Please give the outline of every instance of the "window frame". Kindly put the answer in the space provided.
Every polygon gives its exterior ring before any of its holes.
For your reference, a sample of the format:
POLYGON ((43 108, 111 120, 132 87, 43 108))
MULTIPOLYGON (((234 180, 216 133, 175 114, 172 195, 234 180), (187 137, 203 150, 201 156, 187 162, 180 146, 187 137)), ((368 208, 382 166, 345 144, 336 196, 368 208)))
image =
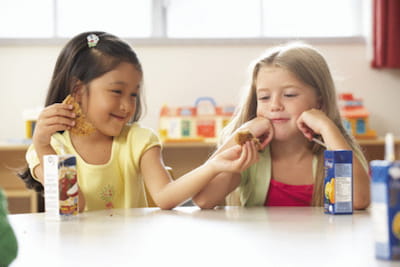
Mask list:
MULTIPOLYGON (((361 34, 357 36, 345 37, 302 37, 298 38, 286 37, 266 37, 244 38, 171 38, 166 36, 167 32, 167 27, 166 23, 167 19, 167 10, 168 0, 152 0, 152 24, 151 37, 145 38, 122 38, 128 42, 137 45, 261 45, 265 44, 270 45, 284 42, 300 40, 312 44, 366 44, 367 42, 368 36, 361 34)), ((53 45, 63 45, 71 38, 64 38, 58 37, 57 32, 58 15, 57 12, 57 0, 53 0, 53 37, 49 38, 0 38, 0 46, 30 46, 53 45)), ((363 27, 363 23, 357 26, 363 27)), ((361 10, 359 16, 363 15, 361 10)), ((264 27, 262 23, 260 28, 264 27)), ((261 16, 261 23, 263 18, 261 16)))

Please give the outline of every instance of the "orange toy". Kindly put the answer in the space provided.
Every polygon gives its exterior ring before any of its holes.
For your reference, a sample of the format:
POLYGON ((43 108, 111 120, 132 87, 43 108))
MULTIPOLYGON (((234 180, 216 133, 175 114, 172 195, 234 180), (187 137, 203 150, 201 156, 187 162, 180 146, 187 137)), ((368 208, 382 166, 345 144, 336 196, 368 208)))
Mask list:
POLYGON ((355 99, 351 93, 339 94, 340 112, 344 126, 348 132, 352 134, 355 138, 360 139, 369 139, 376 138, 377 136, 376 132, 369 128, 369 123, 368 121, 369 113, 364 106, 361 99, 355 99))

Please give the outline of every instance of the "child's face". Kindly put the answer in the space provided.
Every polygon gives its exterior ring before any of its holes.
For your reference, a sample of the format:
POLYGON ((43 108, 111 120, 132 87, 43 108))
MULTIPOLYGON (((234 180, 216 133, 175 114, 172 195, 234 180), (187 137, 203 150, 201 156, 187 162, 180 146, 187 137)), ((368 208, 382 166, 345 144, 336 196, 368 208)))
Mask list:
POLYGON ((274 128, 274 139, 283 141, 296 135, 302 135, 297 127, 296 122, 299 117, 303 112, 312 108, 319 108, 318 98, 314 89, 297 79, 295 75, 283 68, 275 67, 262 67, 259 71, 256 81, 257 107, 257 116, 268 118, 271 122, 274 128))
POLYGON ((100 133, 109 136, 118 136, 126 123, 130 121, 136 110, 136 101, 142 78, 142 76, 131 63, 121 63, 118 67, 93 80, 89 84, 89 93, 82 96, 82 109, 87 115, 89 120, 100 133))

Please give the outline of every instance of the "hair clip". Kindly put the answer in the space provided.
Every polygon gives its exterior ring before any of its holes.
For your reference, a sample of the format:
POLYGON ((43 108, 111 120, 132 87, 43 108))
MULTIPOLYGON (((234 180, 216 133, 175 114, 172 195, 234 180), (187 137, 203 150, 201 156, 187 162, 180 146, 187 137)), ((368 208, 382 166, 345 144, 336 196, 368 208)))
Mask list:
POLYGON ((87 37, 88 46, 89 48, 96 47, 97 44, 99 40, 99 37, 95 34, 89 34, 87 37))

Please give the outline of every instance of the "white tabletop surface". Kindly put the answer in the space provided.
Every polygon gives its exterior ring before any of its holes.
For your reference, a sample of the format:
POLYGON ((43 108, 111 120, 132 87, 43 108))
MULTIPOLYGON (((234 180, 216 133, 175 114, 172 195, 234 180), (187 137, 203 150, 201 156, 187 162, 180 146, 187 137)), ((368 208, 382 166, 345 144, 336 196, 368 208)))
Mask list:
POLYGON ((83 213, 75 221, 47 222, 43 213, 10 215, 9 219, 16 233, 19 244, 19 254, 11 266, 165 266, 325 266, 399 266, 398 262, 375 260, 371 219, 368 211, 356 212, 352 215, 326 215, 321 208, 251 208, 229 207, 212 210, 201 210, 195 207, 181 207, 170 211, 163 211, 156 208, 99 211, 83 213))

